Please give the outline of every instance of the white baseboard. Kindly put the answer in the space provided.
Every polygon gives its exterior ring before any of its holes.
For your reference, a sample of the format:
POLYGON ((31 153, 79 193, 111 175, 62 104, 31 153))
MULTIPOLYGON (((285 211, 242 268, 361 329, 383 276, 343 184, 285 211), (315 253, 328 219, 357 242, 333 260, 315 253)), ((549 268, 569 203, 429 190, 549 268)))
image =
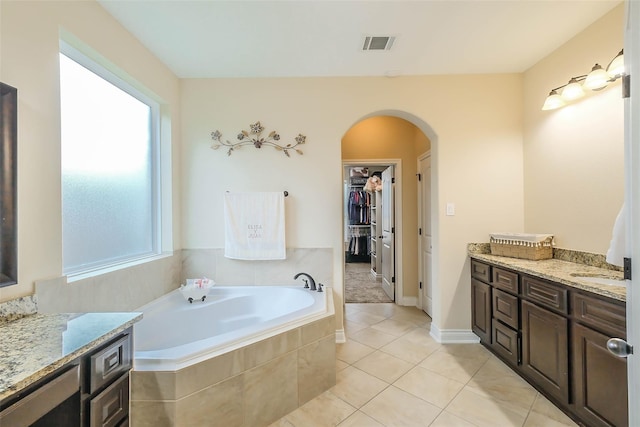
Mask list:
POLYGON ((346 335, 344 329, 340 329, 335 331, 335 337, 336 343, 345 343, 346 341, 346 335))
POLYGON ((417 307, 418 305, 418 301, 417 297, 410 296, 408 297, 404 296, 406 297, 400 297, 398 300, 398 304, 402 306, 413 306, 417 307))
POLYGON ((430 334, 437 342, 444 344, 456 344, 475 343, 479 343, 480 341, 479 337, 470 330, 460 330, 456 329, 446 330, 442 330, 436 327, 431 323, 430 334))

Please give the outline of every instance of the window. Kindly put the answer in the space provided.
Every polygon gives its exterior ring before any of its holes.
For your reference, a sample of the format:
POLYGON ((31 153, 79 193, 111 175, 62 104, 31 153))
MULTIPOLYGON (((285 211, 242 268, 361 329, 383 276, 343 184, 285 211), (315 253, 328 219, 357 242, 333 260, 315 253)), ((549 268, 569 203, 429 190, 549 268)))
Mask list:
POLYGON ((157 154, 159 149, 157 126, 159 115, 159 105, 117 77, 71 48, 63 46, 60 61, 61 101, 63 262, 65 274, 78 274, 159 254, 159 187, 157 154))

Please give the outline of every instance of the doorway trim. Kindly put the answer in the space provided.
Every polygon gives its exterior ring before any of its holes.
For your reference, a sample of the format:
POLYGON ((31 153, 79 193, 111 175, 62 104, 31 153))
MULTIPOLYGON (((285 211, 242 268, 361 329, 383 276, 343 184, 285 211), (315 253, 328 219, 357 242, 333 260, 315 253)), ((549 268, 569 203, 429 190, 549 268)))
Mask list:
MULTIPOLYGON (((426 286, 427 281, 427 277, 422 277, 423 271, 422 245, 423 245, 422 239, 419 235, 418 242, 418 280, 422 282, 422 286, 426 286)), ((418 226, 424 229, 425 226, 422 221, 424 213, 422 211, 423 202, 422 199, 422 184, 420 182, 417 187, 418 195, 417 193, 418 207, 418 226)), ((419 155, 416 161, 418 166, 417 168, 419 174, 420 172, 420 165, 421 161, 431 157, 431 149, 419 155)), ((418 292, 418 308, 424 311, 424 303, 425 305, 423 289, 422 290, 419 285, 418 292)), ((433 284, 433 278, 432 269, 426 273, 430 276, 433 284)), ((433 225, 432 216, 432 211, 429 216, 433 225)), ((432 170, 430 166, 430 171, 432 170)))
MULTIPOLYGON (((396 199, 394 212, 395 220, 395 231, 394 235, 395 243, 395 279, 396 277, 395 299, 394 303, 400 305, 410 305, 415 306, 416 302, 414 297, 404 297, 403 286, 403 259, 402 236, 403 231, 402 216, 402 203, 403 199, 402 184, 402 159, 354 159, 354 160, 342 160, 342 170, 344 175, 345 168, 352 166, 394 166, 395 190, 395 197, 396 199)), ((342 264, 343 272, 342 293, 345 294, 345 256, 343 250, 342 255, 343 260, 342 264)), ((346 208, 343 195, 341 193, 342 203, 342 213, 346 208)), ((342 215, 342 230, 345 229, 344 215, 342 215)), ((343 176, 343 184, 348 177, 343 176)), ((343 305, 347 303, 343 300, 343 305)))

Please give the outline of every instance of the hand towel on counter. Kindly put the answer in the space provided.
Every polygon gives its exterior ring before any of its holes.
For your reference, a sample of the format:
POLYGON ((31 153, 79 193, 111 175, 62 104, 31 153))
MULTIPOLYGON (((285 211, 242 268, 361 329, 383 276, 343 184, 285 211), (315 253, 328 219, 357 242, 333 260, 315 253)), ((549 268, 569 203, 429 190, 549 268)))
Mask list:
POLYGON ((286 259, 285 234, 284 192, 256 192, 252 193, 224 193, 225 241, 225 257, 234 259, 249 260, 277 260, 286 259))

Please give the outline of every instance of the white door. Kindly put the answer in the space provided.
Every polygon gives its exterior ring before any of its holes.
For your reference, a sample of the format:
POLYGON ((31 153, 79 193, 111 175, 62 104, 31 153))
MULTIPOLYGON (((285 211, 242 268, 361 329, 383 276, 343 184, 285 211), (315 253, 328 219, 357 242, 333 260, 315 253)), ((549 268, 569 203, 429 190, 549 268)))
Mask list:
POLYGON ((418 158, 418 166, 419 180, 418 184, 419 194, 418 193, 419 206, 419 280, 422 286, 421 292, 422 310, 431 317, 432 313, 432 292, 433 288, 432 277, 432 241, 431 218, 431 163, 430 152, 418 158))
POLYGON ((394 238, 394 200, 393 171, 393 167, 389 167, 382 172, 382 256, 381 260, 382 268, 382 286, 388 297, 395 301, 395 261, 394 238))
POLYGON ((627 243, 627 255, 631 255, 632 263, 632 279, 627 289, 627 342, 634 347, 634 353, 627 358, 628 376, 628 390, 629 426, 640 426, 640 406, 636 403, 640 401, 640 219, 640 162, 640 1, 627 1, 627 26, 625 30, 625 44, 624 48, 626 71, 631 77, 630 91, 631 95, 625 104, 625 201, 627 225, 627 236, 631 237, 627 243))

